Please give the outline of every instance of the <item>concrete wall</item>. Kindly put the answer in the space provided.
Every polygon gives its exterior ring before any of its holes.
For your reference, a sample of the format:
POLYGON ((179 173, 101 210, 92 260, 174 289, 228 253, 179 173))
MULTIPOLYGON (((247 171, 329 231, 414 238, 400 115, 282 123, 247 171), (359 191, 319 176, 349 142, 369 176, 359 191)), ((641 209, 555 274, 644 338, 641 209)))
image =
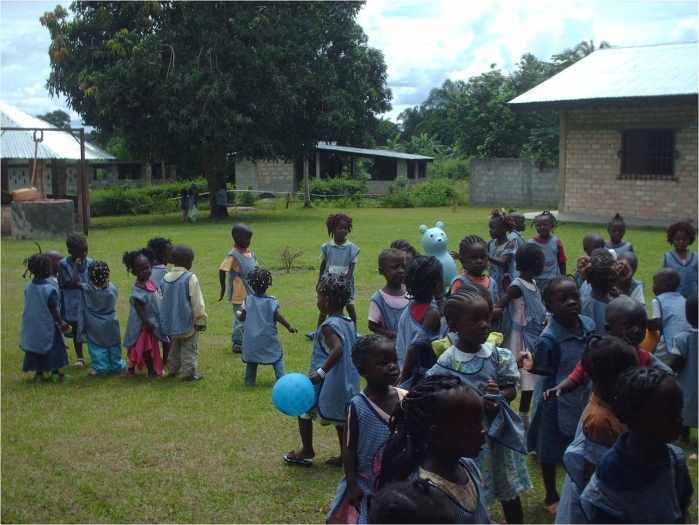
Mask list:
POLYGON ((51 239, 64 238, 75 230, 74 206, 72 200, 51 200, 49 201, 37 201, 15 202, 11 203, 12 225, 12 239, 51 239))
MULTIPOLYGON (((236 172, 235 177, 237 190, 244 190, 251 186, 253 190, 264 192, 278 193, 289 193, 295 191, 294 184, 294 163, 259 161, 254 162, 247 160, 241 160, 236 163, 236 172)), ((309 173, 309 177, 313 177, 313 173, 309 173)))
POLYGON ((564 201, 558 211, 567 213, 603 214, 609 217, 618 212, 625 217, 668 219, 680 220, 687 218, 697 221, 697 190, 698 178, 697 155, 698 144, 696 123, 698 107, 692 106, 666 106, 635 108, 608 108, 567 111, 562 119, 565 124, 565 156, 562 176, 564 180, 564 201), (637 129, 670 128, 675 129, 675 148, 679 155, 675 163, 675 180, 646 180, 618 179, 622 165, 617 153, 621 148, 622 129, 637 129))
POLYGON ((470 203, 479 205, 490 204, 502 207, 515 206, 527 206, 549 208, 556 208, 558 204, 558 167, 546 165, 541 169, 538 165, 527 159, 501 159, 479 158, 470 160, 470 203))

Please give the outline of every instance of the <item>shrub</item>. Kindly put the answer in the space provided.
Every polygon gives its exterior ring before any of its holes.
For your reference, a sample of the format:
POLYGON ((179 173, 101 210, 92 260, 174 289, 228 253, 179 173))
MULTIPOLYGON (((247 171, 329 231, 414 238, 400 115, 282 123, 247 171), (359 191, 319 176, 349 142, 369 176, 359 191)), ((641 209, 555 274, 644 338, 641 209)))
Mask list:
POLYGON ((254 206, 259 199, 259 195, 252 191, 252 185, 249 185, 247 189, 249 191, 241 192, 238 197, 238 203, 242 206, 254 206))
POLYGON ((314 199, 322 199, 337 200, 343 198, 349 198, 354 201, 361 200, 361 195, 368 192, 368 185, 366 180, 360 179, 338 178, 328 178, 324 179, 315 179, 309 180, 309 191, 312 195, 314 199))
POLYGON ((407 185, 407 179, 398 178, 395 182, 389 184, 389 194, 381 197, 380 202, 382 207, 402 208, 407 207, 437 207, 450 206, 460 202, 459 194, 452 180, 440 178, 430 178, 424 183, 405 189, 407 185))

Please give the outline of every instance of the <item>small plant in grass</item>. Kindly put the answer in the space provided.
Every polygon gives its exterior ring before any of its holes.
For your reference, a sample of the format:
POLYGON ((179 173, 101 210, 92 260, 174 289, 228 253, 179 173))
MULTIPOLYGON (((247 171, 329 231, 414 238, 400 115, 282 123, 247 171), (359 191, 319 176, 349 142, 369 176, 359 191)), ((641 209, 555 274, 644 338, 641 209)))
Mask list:
POLYGON ((290 247, 288 244, 284 249, 279 251, 278 254, 283 264, 286 269, 286 273, 289 274, 291 270, 293 262, 296 258, 300 257, 304 252, 302 251, 291 251, 290 247))
POLYGON ((245 206, 254 206, 259 198, 258 194, 252 191, 253 189, 252 185, 247 186, 247 191, 240 193, 238 201, 240 205, 245 206))

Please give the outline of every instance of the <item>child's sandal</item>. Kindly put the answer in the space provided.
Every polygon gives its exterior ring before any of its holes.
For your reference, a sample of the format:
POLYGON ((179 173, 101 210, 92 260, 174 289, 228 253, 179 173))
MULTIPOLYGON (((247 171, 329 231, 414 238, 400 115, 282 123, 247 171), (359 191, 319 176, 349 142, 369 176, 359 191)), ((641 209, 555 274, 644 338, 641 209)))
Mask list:
POLYGON ((84 358, 78 358, 74 364, 73 367, 77 369, 83 368, 84 364, 85 366, 85 362, 84 358))
POLYGON ((36 372, 32 379, 32 382, 39 382, 43 381, 43 373, 36 372))
POLYGON ((52 378, 53 382, 63 382, 67 380, 70 376, 66 374, 60 373, 54 373, 53 375, 52 373, 52 378))

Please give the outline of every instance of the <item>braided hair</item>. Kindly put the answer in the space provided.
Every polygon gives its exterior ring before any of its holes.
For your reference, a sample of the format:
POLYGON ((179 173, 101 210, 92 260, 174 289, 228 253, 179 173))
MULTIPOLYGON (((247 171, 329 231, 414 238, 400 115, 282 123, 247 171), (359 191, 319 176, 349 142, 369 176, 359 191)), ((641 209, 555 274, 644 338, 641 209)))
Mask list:
POLYGON ((618 279, 630 277, 632 269, 630 265, 622 261, 615 261, 611 254, 608 252, 604 254, 580 257, 577 261, 576 268, 579 273, 584 276, 593 288, 602 288, 610 285, 618 279))
POLYGON ((247 278, 247 281, 255 294, 260 295, 264 294, 272 284, 272 275, 267 269, 256 268, 250 272, 247 278))
POLYGON ((477 244, 482 244, 488 250, 488 243, 481 237, 477 235, 471 235, 466 237, 460 242, 459 247, 459 253, 460 257, 465 257, 468 250, 472 245, 477 244))
POLYGON ((39 249, 39 253, 35 253, 22 261, 26 268, 23 274, 23 278, 26 278, 27 272, 34 276, 44 276, 42 275, 50 276, 52 271, 52 262, 49 256, 41 252, 41 248, 39 244, 35 242, 39 249))
POLYGON ((379 255, 378 260, 378 268, 383 269, 388 261, 397 260, 405 260, 405 256, 404 252, 398 249, 394 248, 384 249, 379 255))
POLYGON ((593 382, 608 388, 615 384, 619 375, 627 369, 638 365, 638 357, 635 348, 625 341, 613 336, 602 336, 595 334, 588 338, 587 345, 581 360, 585 371, 593 382))
POLYGON ((366 364, 368 357, 372 355, 374 349, 383 344, 393 344, 391 339, 382 334, 372 333, 358 339, 352 348, 351 353, 352 361, 355 367, 366 364))
POLYGON ((491 311, 493 310, 494 306, 492 295, 488 289, 480 283, 473 282, 469 282, 464 284, 456 290, 455 294, 458 294, 459 292, 464 293, 468 291, 475 292, 484 299, 485 299, 488 304, 491 311))
POLYGON ((456 292, 448 297, 444 305, 444 317, 448 324, 456 320, 460 313, 463 312, 465 307, 475 299, 484 298, 479 291, 472 288, 466 288, 467 284, 459 288, 456 292))
POLYGON ((329 236, 332 236, 334 230, 340 222, 346 222, 348 226, 348 233, 352 232, 352 219, 348 215, 341 213, 329 215, 326 221, 327 230, 329 236))
POLYGON ((167 262, 167 252, 172 250, 173 245, 171 240, 160 237, 156 237, 149 240, 147 244, 147 247, 153 250, 155 254, 155 263, 161 263, 163 264, 167 262))
POLYGON ((619 375, 614 390, 614 397, 612 405, 612 410, 621 423, 628 424, 632 413, 638 413, 643 409, 653 393, 664 381, 674 379, 670 374, 654 367, 632 367, 619 375))
POLYGON ((578 287, 577 282, 573 276, 569 275, 559 275, 543 283, 541 293, 542 301, 549 311, 550 311, 549 307, 553 293, 554 289, 562 282, 571 281, 578 287))
POLYGON ((394 248, 406 253, 409 253, 413 257, 420 255, 420 254, 407 240, 403 239, 397 239, 391 243, 390 248, 394 248))
POLYGON ((433 256, 417 256, 412 258, 406 270, 405 277, 405 285, 407 290, 413 298, 419 302, 427 302, 431 300, 434 292, 438 286, 441 288, 443 281, 443 269, 441 264, 437 258, 433 256))
POLYGON ((539 260, 542 264, 542 268, 545 261, 545 254, 542 248, 538 245, 534 243, 525 243, 517 249, 514 259, 515 259, 516 269, 519 271, 533 271, 536 264, 539 260))
POLYGON ((508 233, 516 229, 516 223, 514 219, 510 216, 507 213, 504 209, 493 209, 491 211, 490 220, 497 219, 504 223, 506 230, 508 233))
POLYGON ((618 213, 616 213, 614 217, 608 222, 607 229, 611 228, 611 226, 615 223, 617 223, 621 225, 625 228, 626 226, 625 222, 622 216, 618 213))
POLYGON ((408 524, 431 524, 456 523, 454 509, 445 493, 430 487, 431 483, 426 479, 419 478, 412 481, 396 482, 389 484, 375 495, 368 495, 368 523, 379 524, 399 523, 408 524))
POLYGON ((142 256, 146 258, 150 262, 151 266, 154 264, 156 258, 155 253, 152 249, 148 247, 144 247, 139 250, 128 252, 124 252, 122 259, 123 264, 125 265, 127 274, 132 270, 133 265, 138 258, 142 256))
POLYGON ((681 221, 673 224, 668 227, 667 232, 667 239, 668 243, 672 245, 674 237, 677 233, 684 232, 688 237, 690 245, 693 244, 696 238, 696 233, 694 228, 689 221, 681 221))
POLYGON ((316 290, 330 298, 332 303, 343 308, 347 303, 351 296, 351 287, 348 281, 342 277, 329 276, 319 281, 316 290))
POLYGON ((91 263, 87 268, 87 272, 90 284, 97 289, 106 289, 109 285, 110 268, 106 262, 97 260, 91 263))
POLYGON ((687 297, 685 304, 685 313, 687 321, 693 328, 697 328, 698 320, 698 294, 695 292, 687 297))
POLYGON ((555 215, 551 212, 545 209, 542 213, 535 216, 532 222, 531 227, 534 227, 537 219, 541 217, 548 217, 551 219, 553 226, 551 230, 552 233, 558 225, 555 215))
POLYGON ((78 233, 69 233, 66 238, 66 246, 69 252, 82 246, 87 246, 87 239, 82 235, 78 233))
POLYGON ((450 407, 445 402, 446 395, 455 391, 476 392, 473 388, 467 385, 455 376, 439 374, 425 377, 416 384, 396 407, 389 421, 389 438, 377 454, 381 453, 380 471, 376 474, 376 488, 380 489, 393 481, 402 481, 408 478, 421 463, 425 456, 429 443, 429 430, 432 425, 443 420, 450 407))

